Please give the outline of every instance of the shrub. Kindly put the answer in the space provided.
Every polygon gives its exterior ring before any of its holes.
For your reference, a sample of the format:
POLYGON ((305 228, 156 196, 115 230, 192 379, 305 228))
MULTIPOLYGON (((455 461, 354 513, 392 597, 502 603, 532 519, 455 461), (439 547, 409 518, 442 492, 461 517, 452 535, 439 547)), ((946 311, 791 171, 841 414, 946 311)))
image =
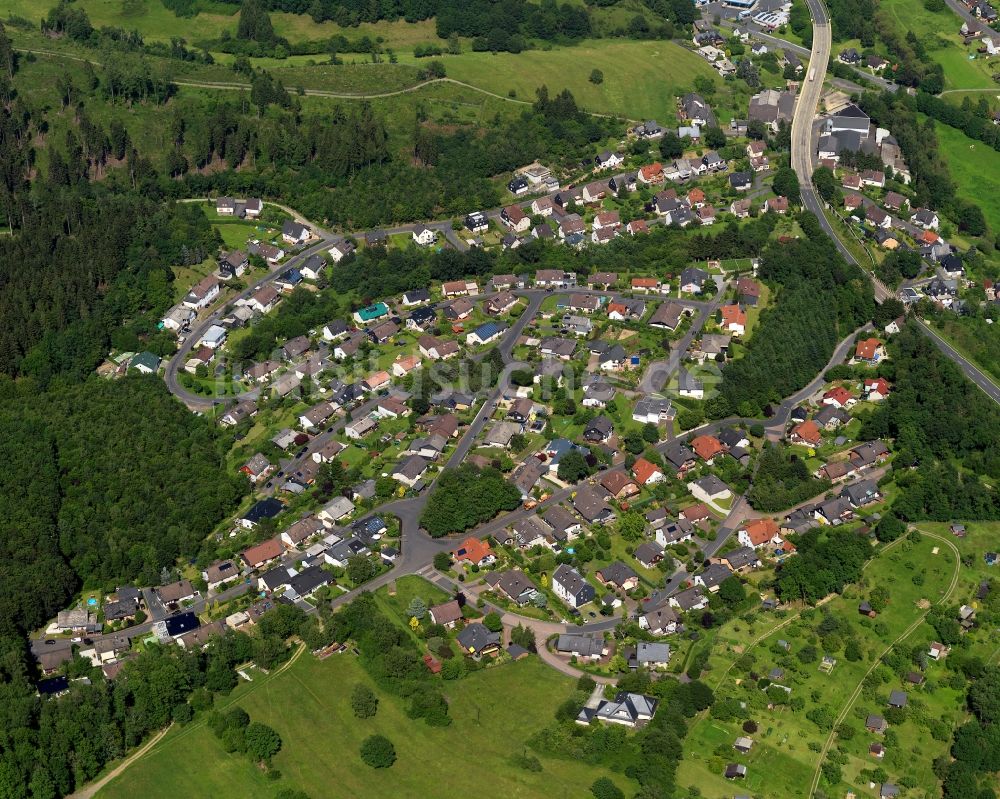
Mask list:
POLYGON ((354 685, 351 696, 351 704, 355 717, 359 719, 366 719, 375 716, 378 708, 378 699, 372 689, 361 683, 354 685))
POLYGON ((596 799, 624 799, 624 793, 609 777, 602 777, 594 781, 591 787, 591 792, 596 799))
POLYGON ((362 761, 372 768, 387 768, 393 765, 396 759, 396 753, 392 742, 383 735, 371 735, 363 741, 360 748, 360 754, 362 761))

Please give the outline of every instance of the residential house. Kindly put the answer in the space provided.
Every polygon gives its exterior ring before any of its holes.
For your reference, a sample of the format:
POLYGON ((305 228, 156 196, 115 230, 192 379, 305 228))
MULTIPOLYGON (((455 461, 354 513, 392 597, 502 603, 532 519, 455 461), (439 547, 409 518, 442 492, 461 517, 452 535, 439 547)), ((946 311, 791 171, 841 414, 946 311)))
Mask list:
POLYGON ((258 290, 248 299, 246 304, 253 310, 262 314, 267 314, 272 310, 281 298, 278 292, 273 286, 267 285, 262 287, 258 290))
POLYGON ((672 654, 670 644, 640 641, 636 643, 634 653, 627 657, 627 663, 631 669, 641 668, 654 670, 667 668, 672 654))
POLYGON ((577 608, 594 600, 596 595, 594 587, 583 578, 580 573, 567 564, 560 564, 553 574, 551 585, 554 593, 571 607, 577 608))
POLYGON ((709 279, 708 273, 698 268, 690 267, 683 270, 680 277, 680 291, 683 293, 700 294, 706 281, 709 279))
POLYGON ((733 200, 728 210, 739 219, 748 218, 750 214, 752 203, 750 199, 733 200))
POLYGON ((500 633, 493 633, 481 623, 475 622, 468 625, 456 635, 456 640, 464 652, 475 657, 499 651, 501 640, 500 633))
POLYGON ((619 344, 615 344, 600 353, 598 361, 599 368, 604 371, 620 371, 626 367, 627 361, 626 353, 623 347, 619 344))
POLYGON ((448 629, 454 628, 457 622, 463 618, 462 609, 457 600, 452 600, 438 605, 432 606, 429 610, 429 615, 432 623, 441 625, 448 629))
POLYGON ((463 280, 445 281, 441 287, 443 296, 447 298, 454 297, 458 297, 479 294, 478 284, 474 281, 463 280))
POLYGON ((760 564, 760 561, 753 546, 748 545, 744 545, 722 555, 718 561, 727 566, 732 572, 739 573, 754 568, 760 564))
POLYGON ((426 459, 418 455, 413 455, 400 462, 396 467, 392 474, 392 478, 412 489, 421 479, 427 470, 429 464, 426 459))
POLYGON ((824 393, 822 399, 822 404, 844 409, 850 408, 857 403, 857 399, 846 389, 842 387, 836 387, 824 393))
POLYGON ((292 220, 287 220, 283 223, 282 230, 282 238, 285 243, 291 245, 297 245, 305 243, 311 236, 311 231, 307 226, 299 222, 292 220))
POLYGON ((685 312, 685 307, 675 302, 664 302, 658 306, 648 321, 649 326, 668 330, 672 332, 679 326, 682 316, 685 312))
POLYGON ((247 511, 238 521, 240 525, 248 529, 252 529, 261 521, 265 519, 274 519, 284 508, 283 503, 272 497, 259 500, 250 507, 247 511))
POLYGON ((883 378, 868 378, 864 380, 863 387, 865 398, 869 401, 879 401, 886 398, 890 391, 890 384, 883 378))
POLYGON ((822 442, 822 437, 818 426, 814 420, 808 420, 793 427, 789 436, 789 443, 815 448, 819 446, 822 442))
POLYGON ((687 484, 687 488, 691 494, 702 501, 711 503, 728 500, 732 497, 731 489, 721 480, 713 474, 709 474, 694 481, 687 484))
POLYGON ((247 476, 251 483, 257 483, 273 470, 273 467, 263 454, 258 453, 253 456, 240 467, 239 471, 247 476))
POLYGON ((782 540, 778 524, 772 519, 765 518, 750 521, 738 530, 737 538, 741 545, 757 549, 772 544, 781 544, 782 540))
POLYGON ((283 544, 289 548, 297 547, 311 538, 318 535, 326 530, 324 523, 317 516, 308 516, 297 521, 284 531, 282 532, 280 537, 283 544))
POLYGON ((418 340, 418 347, 420 354, 432 360, 445 360, 458 354, 459 348, 457 343, 453 341, 442 341, 430 335, 423 335, 418 340))
POLYGON ((716 437, 709 435, 703 434, 694 438, 690 443, 691 447, 700 458, 707 463, 711 464, 716 456, 725 452, 725 447, 716 437))
POLYGON ((429 246, 435 243, 437 238, 437 232, 424 225, 419 225, 411 231, 411 235, 413 242, 419 246, 429 246))
POLYGON ((508 312, 518 303, 518 297, 509 291, 502 291, 492 297, 483 304, 483 311, 489 315, 495 316, 504 314, 508 312))
POLYGON ((658 425, 669 422, 674 418, 675 414, 671 401, 667 399, 650 397, 646 396, 636 402, 632 414, 633 420, 644 424, 648 423, 658 425))
POLYGON ((585 407, 596 407, 601 408, 606 407, 607 403, 613 400, 616 392, 614 387, 600 379, 595 379, 588 383, 584 386, 582 403, 585 407))
POLYGON ((458 564, 468 563, 479 568, 491 565, 496 562, 496 556, 488 542, 470 536, 449 553, 458 564))
POLYGON ((353 513, 355 508, 353 502, 345 496, 339 496, 330 501, 319 510, 317 515, 321 520, 336 523, 353 513))
POLYGON ((522 232, 527 231, 530 226, 530 217, 526 214, 520 206, 515 204, 504 207, 501 211, 500 216, 501 220, 511 231, 518 232, 522 232))
POLYGON ((657 609, 641 614, 638 619, 639 628, 647 630, 650 634, 658 636, 672 634, 677 631, 678 618, 676 613, 670 605, 665 605, 657 609))
POLYGON ((683 479, 684 474, 689 470, 696 465, 697 461, 694 452, 681 442, 675 439, 668 443, 664 452, 664 457, 666 462, 671 468, 675 470, 675 474, 678 479, 683 479))
POLYGON ((573 507, 586 522, 593 524, 609 524, 614 520, 615 516, 613 509, 607 501, 606 494, 603 490, 591 485, 585 485, 579 489, 573 500, 573 507))
POLYGON ((877 365, 885 354, 885 346, 877 339, 873 338, 869 338, 858 342, 856 346, 855 355, 855 360, 863 362, 871 366, 877 365))
POLYGON ((846 486, 842 492, 841 496, 847 499, 853 508, 859 508, 864 506, 881 500, 882 496, 875 480, 863 480, 846 486))
POLYGON ((637 177, 640 182, 647 185, 656 185, 664 182, 665 177, 662 166, 658 161, 652 164, 646 165, 640 168, 637 177))
POLYGON ((708 598, 700 587, 696 586, 674 594, 669 599, 669 605, 684 612, 689 612, 704 609, 708 604, 708 598))
POLYGON ((541 269, 536 271, 534 281, 535 286, 539 288, 566 288, 575 286, 577 281, 577 276, 573 273, 555 269, 541 269))
POLYGON ((507 325, 493 321, 482 324, 473 331, 467 334, 465 343, 469 346, 482 346, 492 342, 499 338, 507 330, 507 325))
POLYGON ((391 382, 391 375, 386 371, 379 371, 370 375, 361 381, 361 385, 364 390, 370 393, 374 393, 388 387, 391 382))
POLYGON ((522 571, 515 569, 502 572, 491 572, 486 576, 485 581, 494 591, 503 596, 518 606, 524 606, 534 598, 538 592, 536 587, 522 571))
POLYGON ((593 636, 579 634, 565 633, 559 635, 556 641, 555 648, 558 653, 575 657, 579 659, 586 659, 595 661, 607 653, 607 648, 603 640, 593 636))
POLYGON ((608 417, 601 415, 591 420, 587 425, 584 431, 584 439, 588 441, 598 443, 607 442, 613 433, 613 424, 608 417))
POLYGON ((616 590, 628 592, 639 586, 639 578, 635 571, 620 561, 616 561, 596 571, 596 576, 599 582, 616 590))
POLYGON ((583 708, 577 718, 577 722, 583 724, 589 724, 596 720, 602 723, 615 724, 631 728, 636 727, 652 718, 660 700, 637 693, 619 692, 613 700, 601 700, 596 709, 583 708))
POLYGON ((752 185, 752 174, 748 172, 734 172, 728 178, 730 186, 737 191, 748 191, 752 185))
POLYGON ((731 334, 735 337, 741 337, 745 332, 747 317, 745 310, 740 305, 724 305, 719 309, 720 319, 720 327, 725 331, 731 334))
POLYGON ((582 235, 585 231, 585 224, 582 218, 577 214, 571 213, 566 215, 560 220, 558 233, 560 238, 569 241, 573 236, 582 235))
POLYGON ((355 440, 360 440, 376 429, 377 425, 377 421, 370 416, 365 416, 352 421, 345 426, 344 431, 346 437, 355 440))
POLYGON ((612 497, 619 501, 639 493, 640 489, 636 482, 632 480, 625 471, 616 469, 607 472, 599 481, 600 485, 607 490, 612 497))
POLYGON ((663 481, 665 477, 661 468, 655 464, 643 457, 637 458, 632 467, 632 472, 637 483, 641 486, 648 486, 663 481))
POLYGON ((543 520, 551 527, 556 538, 571 541, 583 532, 583 527, 579 519, 564 507, 560 505, 554 505, 546 510, 542 515, 543 520))
POLYGON ((220 285, 219 280, 210 274, 194 285, 182 302, 185 307, 196 311, 207 307, 212 304, 219 295, 220 291, 220 285))

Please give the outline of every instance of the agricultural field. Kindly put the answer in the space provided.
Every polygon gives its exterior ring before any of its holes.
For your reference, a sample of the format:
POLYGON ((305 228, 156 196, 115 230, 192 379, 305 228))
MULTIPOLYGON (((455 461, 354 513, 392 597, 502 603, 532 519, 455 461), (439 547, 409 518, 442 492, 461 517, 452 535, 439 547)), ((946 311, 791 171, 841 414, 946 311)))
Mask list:
MULTIPOLYGON (((524 741, 549 721, 561 701, 572 691, 573 681, 534 658, 475 673, 444 686, 453 722, 448 728, 433 728, 407 717, 401 700, 379 692, 379 711, 372 720, 356 721, 350 707, 350 689, 356 682, 370 683, 358 660, 348 652, 320 661, 305 653, 285 671, 270 678, 254 672, 254 683, 242 683, 222 705, 241 705, 253 719, 270 725, 282 736, 282 750, 273 761, 283 778, 275 784, 243 756, 227 754, 201 718, 184 728, 171 730, 151 751, 98 794, 99 799, 210 796, 218 798, 272 796, 280 787, 293 786, 316 798, 330 795, 425 799, 429 797, 466 795, 469 786, 467 769, 456 767, 456 754, 462 752, 466 763, 474 762, 476 773, 487 774, 494 791, 518 799, 574 799, 588 793, 590 784, 605 772, 585 764, 541 756, 542 772, 525 771, 511 764, 510 756, 521 753, 524 741), (392 768, 372 770, 357 757, 361 740, 377 732, 392 739, 399 757, 392 768)), ((622 786, 627 780, 616 774, 615 780, 622 786)))
POLYGON ((909 774, 916 782, 912 796, 938 796, 939 788, 930 767, 933 757, 945 750, 948 743, 932 739, 926 725, 917 723, 918 719, 943 718, 950 723, 960 720, 963 694, 933 682, 940 665, 931 664, 924 687, 908 686, 913 714, 891 728, 883 740, 863 729, 867 714, 885 714, 888 691, 903 688, 898 677, 877 661, 896 645, 908 649, 933 639, 933 631, 921 621, 933 605, 960 601, 958 556, 947 537, 924 536, 917 543, 903 538, 884 548, 866 567, 863 580, 816 608, 787 607, 778 612, 735 621, 723 628, 713 643, 704 680, 717 691, 717 702, 730 698, 747 703, 747 715, 757 723, 752 751, 744 755, 733 750, 733 741, 744 732, 742 718, 718 712, 697 722, 685 743, 685 757, 678 774, 679 786, 699 785, 708 797, 733 794, 732 784, 721 775, 728 762, 744 763, 749 769, 743 788, 757 797, 808 796, 827 744, 843 763, 841 784, 821 783, 829 795, 843 795, 845 789, 865 794, 867 782, 859 773, 880 764, 895 781, 909 774), (858 603, 879 586, 888 586, 889 599, 875 620, 858 614, 858 603), (876 739, 885 742, 889 752, 881 763, 868 756, 868 745, 876 739), (834 737, 832 727, 846 723, 854 735, 834 737), (820 668, 824 655, 836 659, 829 673, 820 668))

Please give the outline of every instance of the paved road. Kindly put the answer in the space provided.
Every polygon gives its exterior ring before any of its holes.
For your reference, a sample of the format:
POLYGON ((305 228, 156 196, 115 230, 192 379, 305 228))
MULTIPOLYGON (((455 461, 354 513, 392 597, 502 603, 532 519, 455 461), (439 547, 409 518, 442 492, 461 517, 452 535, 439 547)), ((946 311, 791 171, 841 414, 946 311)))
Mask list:
POLYGON ((662 392, 684 357, 694 340, 700 333, 708 319, 714 316, 724 297, 728 282, 724 282, 722 286, 717 288, 717 293, 711 301, 703 305, 697 319, 692 323, 684 336, 672 346, 669 356, 665 359, 653 361, 646 367, 638 386, 640 391, 647 393, 655 393, 662 392))
MULTIPOLYGON (((754 36, 767 43, 783 49, 787 49, 801 56, 809 57, 809 67, 813 66, 812 51, 800 45, 766 33, 754 26, 749 26, 754 28, 754 36)), ((898 91, 898 84, 871 73, 862 67, 850 66, 853 71, 866 80, 873 83, 883 89, 893 92, 898 91)), ((862 86, 854 85, 854 89, 848 90, 863 90, 862 86)), ((819 69, 816 77, 820 76, 819 69)))
POLYGON ((924 320, 918 318, 917 321, 921 328, 944 354, 958 365, 967 378, 977 385, 980 389, 1000 405, 1000 386, 957 351, 945 340, 924 320))
MULTIPOLYGON (((813 22, 814 33, 810 69, 815 69, 815 80, 805 82, 793 116, 791 164, 798 176, 804 206, 814 214, 825 231, 848 262, 862 267, 872 280, 876 301, 881 302, 893 295, 867 268, 861 266, 844 244, 823 213, 824 204, 812 185, 814 119, 829 59, 831 44, 831 30, 826 10, 822 0, 806 0, 813 22)), ((918 319, 920 329, 927 334, 943 354, 955 362, 966 376, 994 401, 1000 404, 1000 389, 994 381, 955 349, 923 321, 918 319)), ((956 0, 948 0, 949 5, 961 15, 968 15, 956 0)))
POLYGON ((1000 33, 996 28, 992 28, 973 14, 965 5, 958 0, 946 0, 947 5, 966 22, 970 25, 982 29, 984 35, 988 37, 993 37, 995 43, 1000 37, 1000 33))
POLYGON ((194 411, 206 411, 219 404, 226 404, 226 397, 206 397, 189 391, 180 384, 179 375, 188 354, 198 345, 209 328, 225 315, 226 309, 230 307, 238 300, 248 298, 263 286, 272 282, 287 269, 298 265, 310 256, 328 249, 338 237, 314 227, 314 232, 319 235, 319 240, 272 269, 263 277, 255 280, 244 290, 235 296, 226 298, 223 302, 218 303, 218 307, 200 320, 190 331, 176 353, 167 363, 164 377, 168 390, 194 411))

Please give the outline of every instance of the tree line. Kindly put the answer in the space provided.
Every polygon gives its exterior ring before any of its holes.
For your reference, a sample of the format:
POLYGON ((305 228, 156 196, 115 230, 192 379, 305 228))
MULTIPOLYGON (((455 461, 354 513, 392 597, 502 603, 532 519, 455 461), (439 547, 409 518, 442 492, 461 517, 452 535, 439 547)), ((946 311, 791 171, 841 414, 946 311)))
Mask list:
POLYGON ((777 571, 775 582, 776 591, 783 601, 803 601, 813 605, 828 594, 841 592, 846 585, 856 582, 860 577, 864 564, 871 555, 871 546, 865 536, 855 531, 841 528, 817 527, 806 532, 797 539, 797 555, 782 562, 777 571))
POLYGON ((719 396, 706 403, 706 411, 717 419, 735 412, 743 416, 757 416, 767 404, 777 402, 805 386, 825 367, 839 340, 871 318, 874 308, 871 286, 859 268, 847 263, 837 251, 812 214, 804 212, 798 218, 807 236, 786 243, 773 242, 763 251, 759 276, 777 289, 775 305, 763 311, 743 357, 724 366, 719 396))
POLYGON ((1000 495, 994 486, 1000 477, 1000 417, 995 403, 967 379, 961 370, 911 323, 889 343, 891 357, 883 366, 894 388, 891 395, 863 419, 861 439, 893 438, 893 476, 901 490, 891 510, 905 521, 969 519, 1000 520, 1000 495))
POLYGON ((859 106, 880 126, 891 130, 898 143, 908 165, 913 179, 911 184, 916 196, 913 205, 937 209, 944 212, 958 223, 960 229, 973 235, 982 235, 987 229, 982 211, 977 205, 958 197, 945 160, 939 150, 933 119, 919 120, 916 113, 919 100, 902 91, 895 94, 866 92, 859 100, 859 106))
POLYGON ((502 511, 512 511, 522 503, 520 493, 500 472, 492 468, 481 469, 468 463, 453 469, 446 469, 437 480, 420 521, 421 525, 434 538, 467 530, 491 519, 502 511))

